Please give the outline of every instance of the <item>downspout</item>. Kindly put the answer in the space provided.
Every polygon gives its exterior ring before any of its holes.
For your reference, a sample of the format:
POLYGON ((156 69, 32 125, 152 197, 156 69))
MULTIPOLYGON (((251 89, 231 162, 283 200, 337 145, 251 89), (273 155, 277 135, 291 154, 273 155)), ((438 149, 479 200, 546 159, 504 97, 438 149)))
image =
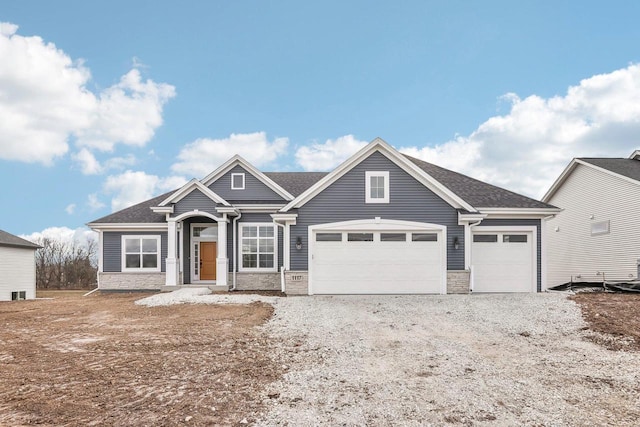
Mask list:
POLYGON ((233 260, 234 258, 233 267, 233 273, 232 286, 231 291, 236 291, 236 283, 237 261, 238 257, 237 250, 237 221, 242 217, 242 213, 238 210, 238 215, 234 218, 232 223, 233 225, 233 260))
MULTIPOLYGON (((283 261, 283 265, 280 271, 281 273, 281 292, 285 293, 285 268, 284 263, 283 261)), ((275 225, 279 227, 282 227, 283 233, 283 239, 284 241, 285 232, 285 225, 281 224, 274 220, 275 225)), ((285 242, 283 242, 283 256, 284 258, 285 242)), ((287 244, 289 243, 287 242, 285 243, 287 244)))
MULTIPOLYGON (((482 219, 472 224, 470 222, 468 226, 470 231, 469 236, 471 241, 467 242, 465 242, 465 244, 470 245, 472 244, 472 234, 471 230, 473 226, 474 227, 478 225, 482 222, 482 219)), ((470 291, 472 294, 473 290, 473 273, 471 263, 469 264, 470 284, 470 291)))

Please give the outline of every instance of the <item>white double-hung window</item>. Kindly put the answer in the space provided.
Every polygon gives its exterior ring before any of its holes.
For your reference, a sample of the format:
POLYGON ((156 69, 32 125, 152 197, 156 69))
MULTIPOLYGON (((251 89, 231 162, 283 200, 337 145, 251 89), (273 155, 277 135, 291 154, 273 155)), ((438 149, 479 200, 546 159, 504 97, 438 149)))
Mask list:
POLYGON ((389 203, 389 171, 365 171, 365 203, 389 203))
POLYGON ((161 270, 160 256, 161 250, 161 237, 158 235, 146 235, 138 236, 126 235, 122 237, 122 272, 156 272, 161 270))
POLYGON ((276 253, 277 241, 275 226, 273 223, 239 223, 240 245, 239 249, 240 253, 240 271, 277 271, 277 251, 276 253))

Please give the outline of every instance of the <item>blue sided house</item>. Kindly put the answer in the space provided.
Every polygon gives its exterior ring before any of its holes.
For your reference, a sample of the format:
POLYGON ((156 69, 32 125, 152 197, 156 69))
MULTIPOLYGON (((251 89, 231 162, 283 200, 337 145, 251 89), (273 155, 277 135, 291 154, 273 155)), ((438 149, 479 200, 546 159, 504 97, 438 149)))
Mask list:
POLYGON ((331 172, 261 172, 241 157, 235 156, 201 180, 193 179, 181 188, 96 220, 87 225, 99 233, 99 289, 104 290, 171 290, 186 286, 205 286, 218 290, 278 290, 293 295, 336 294, 435 294, 481 292, 536 292, 543 289, 543 220, 559 212, 556 207, 402 154, 378 137, 331 172))

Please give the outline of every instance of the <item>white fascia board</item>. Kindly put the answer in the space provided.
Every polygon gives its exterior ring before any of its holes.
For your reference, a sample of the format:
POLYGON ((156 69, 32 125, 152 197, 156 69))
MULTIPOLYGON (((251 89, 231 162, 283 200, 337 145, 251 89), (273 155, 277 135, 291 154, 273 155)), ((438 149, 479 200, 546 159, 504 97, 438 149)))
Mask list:
POLYGON ((225 200, 207 187, 205 186, 199 181, 194 178, 185 185, 159 204, 159 206, 164 206, 170 203, 176 203, 190 193, 195 189, 199 190, 214 202, 225 205, 226 206, 230 206, 230 203, 225 200))
POLYGON ((92 229, 96 231, 130 231, 134 230, 147 231, 153 231, 157 230, 162 231, 167 229, 167 223, 88 223, 87 226, 92 229))
POLYGON ((228 214, 232 214, 236 215, 239 213, 237 208, 233 206, 224 206, 222 207, 217 207, 215 212, 223 214, 225 213, 228 214))
POLYGON ((289 223, 291 225, 296 225, 298 214, 292 213, 276 213, 270 215, 274 221, 275 222, 285 223, 289 223))
POLYGON ((563 171, 550 188, 542 198, 541 201, 547 204, 557 190, 564 182, 568 177, 569 175, 575 168, 577 164, 577 159, 574 158, 569 164, 563 171))
POLYGON ((468 223, 481 221, 487 217, 487 214, 477 213, 462 213, 458 212, 458 225, 464 225, 468 223))
POLYGON ((267 211, 271 212, 280 210, 284 205, 282 204, 237 204, 233 206, 242 211, 248 211, 255 212, 260 211, 264 212, 267 211))
POLYGON ((380 152, 402 169, 446 201, 455 208, 461 208, 473 212, 477 210, 459 197, 400 153, 394 148, 380 138, 376 138, 340 165, 326 176, 304 192, 284 207, 280 212, 286 212, 291 209, 300 207, 324 190, 324 189, 347 173, 363 160, 376 151, 380 152))
POLYGON ((200 181, 203 185, 208 187, 210 185, 238 164, 251 173, 255 177, 286 200, 289 201, 295 199, 292 195, 268 177, 242 157, 239 155, 235 155, 214 171, 205 177, 200 181))
POLYGON ((172 204, 171 206, 158 206, 149 208, 154 212, 157 213, 164 213, 171 214, 174 212, 174 208, 172 204))
POLYGON ((640 160, 640 150, 635 150, 629 157, 629 159, 634 160, 640 160))
POLYGON ((559 213, 563 210, 559 208, 524 208, 520 209, 514 208, 478 208, 481 213, 486 215, 485 219, 542 219, 559 213))

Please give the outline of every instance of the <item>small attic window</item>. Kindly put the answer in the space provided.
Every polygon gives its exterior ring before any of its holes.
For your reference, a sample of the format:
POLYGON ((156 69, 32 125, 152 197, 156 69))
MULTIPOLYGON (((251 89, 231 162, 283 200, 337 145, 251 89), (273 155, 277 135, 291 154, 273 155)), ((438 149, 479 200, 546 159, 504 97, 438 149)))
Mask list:
POLYGON ((231 189, 234 190, 244 190, 245 188, 245 174, 243 173, 232 173, 231 178, 231 189))

